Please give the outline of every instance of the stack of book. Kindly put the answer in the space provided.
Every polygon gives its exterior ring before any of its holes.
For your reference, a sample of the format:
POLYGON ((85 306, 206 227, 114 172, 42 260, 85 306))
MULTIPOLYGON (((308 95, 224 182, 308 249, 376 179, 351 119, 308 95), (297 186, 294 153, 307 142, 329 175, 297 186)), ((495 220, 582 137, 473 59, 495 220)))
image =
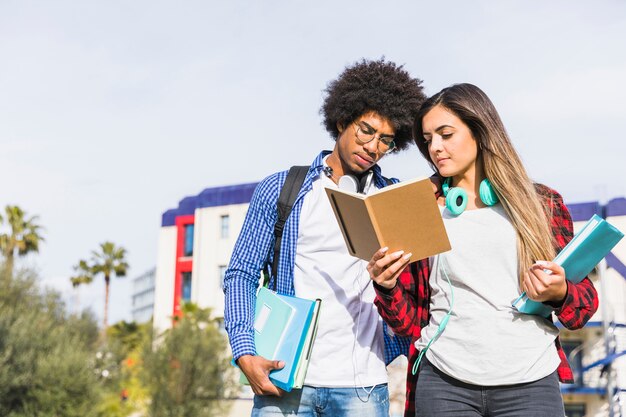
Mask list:
MULTIPOLYGON (((316 334, 321 300, 311 300, 278 294, 265 287, 261 287, 257 295, 254 326, 256 354, 270 360, 277 360, 284 361, 285 365, 282 369, 270 371, 269 380, 276 386, 288 392, 294 389, 302 388, 309 362, 314 339, 316 334)), ((242 372, 240 382, 247 384, 248 382, 242 372)))

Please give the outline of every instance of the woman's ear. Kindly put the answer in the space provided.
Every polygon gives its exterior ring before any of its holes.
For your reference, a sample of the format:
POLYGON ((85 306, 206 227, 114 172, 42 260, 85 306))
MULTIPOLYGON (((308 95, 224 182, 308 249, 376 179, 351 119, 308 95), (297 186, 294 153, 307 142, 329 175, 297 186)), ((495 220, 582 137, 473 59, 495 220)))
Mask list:
POLYGON ((343 132, 344 128, 343 124, 342 123, 338 121, 336 125, 339 133, 341 134, 343 132))

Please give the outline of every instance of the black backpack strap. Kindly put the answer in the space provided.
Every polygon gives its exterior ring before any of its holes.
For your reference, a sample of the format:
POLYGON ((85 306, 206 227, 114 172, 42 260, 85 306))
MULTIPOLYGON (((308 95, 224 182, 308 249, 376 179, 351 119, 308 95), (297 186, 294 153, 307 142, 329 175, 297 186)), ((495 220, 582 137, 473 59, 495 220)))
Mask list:
MULTIPOLYGON (((273 283, 273 290, 276 291, 279 260, 284 226, 291 212, 297 196, 304 182, 306 175, 311 167, 308 166, 292 166, 289 171, 280 192, 277 204, 277 220, 274 227, 274 245, 272 266, 271 271, 274 278, 273 283)), ((270 279, 268 274, 265 279, 270 279)))

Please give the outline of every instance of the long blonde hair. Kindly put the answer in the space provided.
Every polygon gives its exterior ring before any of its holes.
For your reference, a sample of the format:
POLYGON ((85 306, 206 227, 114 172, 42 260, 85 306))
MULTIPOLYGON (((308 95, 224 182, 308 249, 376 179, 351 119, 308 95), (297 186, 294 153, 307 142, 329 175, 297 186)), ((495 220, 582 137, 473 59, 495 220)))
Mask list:
POLYGON ((542 202, 517 153, 492 102, 482 90, 471 84, 458 84, 444 89, 425 101, 421 107, 414 122, 413 137, 421 153, 429 162, 436 172, 437 170, 430 158, 428 144, 424 141, 422 123, 423 117, 433 108, 439 105, 456 115, 468 126, 479 148, 477 163, 482 163, 485 176, 492 184, 517 233, 517 247, 519 278, 522 279, 525 273, 536 260, 552 260, 555 254, 554 239, 550 226, 551 213, 547 212, 549 205, 542 202))

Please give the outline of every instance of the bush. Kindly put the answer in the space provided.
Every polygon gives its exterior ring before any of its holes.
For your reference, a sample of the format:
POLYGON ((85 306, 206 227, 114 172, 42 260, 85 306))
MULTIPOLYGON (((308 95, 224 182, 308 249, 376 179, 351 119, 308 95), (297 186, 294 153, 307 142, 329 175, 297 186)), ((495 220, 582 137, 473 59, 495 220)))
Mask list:
POLYGON ((4 268, 0 268, 0 415, 8 417, 75 417, 91 416, 94 402, 98 400, 98 386, 92 370, 93 347, 97 339, 98 331, 94 317, 86 313, 78 317, 67 317, 64 304, 57 292, 40 290, 36 282, 36 276, 32 271, 24 270, 13 273, 4 268))
POLYGON ((176 322, 174 326, 153 343, 153 347, 148 347, 144 354, 144 383, 151 399, 148 414, 152 417, 208 417, 225 415, 229 404, 224 399, 231 394, 235 387, 233 367, 229 364, 229 355, 225 336, 219 329, 218 323, 210 317, 210 311, 188 304, 183 307, 183 317, 176 322))

